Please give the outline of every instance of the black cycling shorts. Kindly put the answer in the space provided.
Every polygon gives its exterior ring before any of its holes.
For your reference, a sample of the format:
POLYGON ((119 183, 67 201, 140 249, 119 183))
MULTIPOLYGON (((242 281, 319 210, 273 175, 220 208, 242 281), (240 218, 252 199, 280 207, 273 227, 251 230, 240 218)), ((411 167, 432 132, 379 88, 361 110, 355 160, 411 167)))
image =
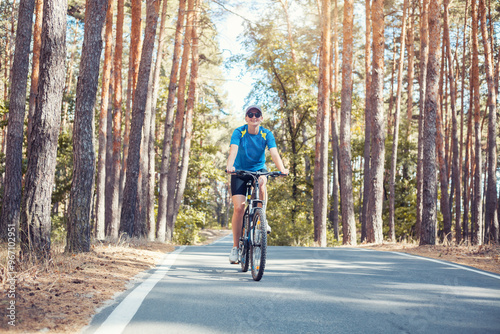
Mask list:
MULTIPOLYGON (((246 195, 246 185, 248 180, 252 180, 252 176, 247 176, 231 175, 231 192, 232 196, 237 195, 246 195)), ((259 172, 267 172, 267 170, 265 169, 260 169, 259 172)))

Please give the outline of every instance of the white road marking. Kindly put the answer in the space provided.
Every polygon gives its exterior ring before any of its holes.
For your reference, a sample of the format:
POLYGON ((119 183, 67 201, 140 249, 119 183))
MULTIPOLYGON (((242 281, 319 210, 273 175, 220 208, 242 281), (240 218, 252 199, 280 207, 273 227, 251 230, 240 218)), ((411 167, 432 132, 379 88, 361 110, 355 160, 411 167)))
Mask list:
MULTIPOLYGON (((389 251, 387 252, 391 253, 404 256, 409 257, 416 259, 424 260, 441 264, 472 272, 482 275, 494 278, 500 280, 500 275, 484 271, 482 271, 456 264, 435 259, 422 256, 414 255, 406 253, 400 252, 389 251)), ((376 250, 360 248, 352 248, 354 249, 371 252, 372 251, 378 251, 376 250)))
POLYGON ((424 260, 441 264, 453 267, 472 272, 500 280, 500 276, 495 274, 483 271, 478 270, 460 265, 439 260, 431 258, 424 257, 412 255, 411 254, 396 252, 390 252, 392 253, 413 258, 424 260))
POLYGON ((168 254, 152 275, 132 291, 115 309, 101 325, 94 334, 105 334, 122 333, 125 328, 131 320, 141 305, 146 296, 161 279, 166 275, 170 268, 174 263, 177 257, 187 246, 183 246, 168 254))

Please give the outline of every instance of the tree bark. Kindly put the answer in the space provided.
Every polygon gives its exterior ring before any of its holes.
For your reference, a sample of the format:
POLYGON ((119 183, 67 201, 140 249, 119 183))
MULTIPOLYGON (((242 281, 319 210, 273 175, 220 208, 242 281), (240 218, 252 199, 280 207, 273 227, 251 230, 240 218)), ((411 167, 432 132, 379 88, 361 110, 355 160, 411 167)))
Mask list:
POLYGON ((371 106, 373 111, 371 141, 370 189, 368 204, 366 221, 367 229, 367 242, 380 244, 383 240, 382 225, 383 194, 384 192, 383 186, 384 168, 385 144, 385 125, 383 93, 384 77, 384 45, 385 41, 384 34, 384 0, 373 0, 372 5, 373 45, 373 53, 371 98, 371 106))
POLYGON ((321 0, 321 28, 322 32, 321 39, 321 54, 319 70, 318 91, 318 106, 316 128, 316 150, 315 159, 314 182, 314 241, 321 247, 326 247, 326 228, 328 193, 328 150, 329 118, 330 76, 329 74, 331 53, 330 38, 330 4, 329 0, 321 0))
POLYGON ((408 76, 407 97, 408 95, 407 104, 407 122, 408 120, 407 129, 407 137, 409 141, 410 139, 411 130, 413 111, 413 92, 414 70, 414 40, 415 16, 414 14, 415 6, 411 4, 411 14, 409 14, 410 29, 408 31, 408 41, 407 45, 408 59, 408 76))
MULTIPOLYGON (((100 61, 102 50, 102 35, 105 19, 106 8, 108 7, 108 0, 88 0, 86 10, 84 39, 78 79, 73 138, 74 151, 73 156, 74 167, 72 184, 69 203, 67 229, 67 252, 90 252, 90 236, 91 232, 90 217, 93 190, 94 186, 95 164, 94 137, 94 109, 98 85, 100 61)), ((104 238, 104 231, 102 237, 104 238)))
POLYGON ((168 185, 168 172, 172 138, 172 133, 174 110, 174 104, 176 95, 177 83, 177 79, 179 67, 179 57, 182 39, 182 34, 184 23, 186 0, 179 0, 178 16, 175 37, 171 71, 170 76, 169 91, 167 101, 164 137, 161 166, 157 221, 157 241, 164 242, 166 238, 168 185))
MULTIPOLYGON (((440 202, 441 204, 441 210, 443 217, 443 225, 444 239, 451 242, 451 213, 448 189, 449 188, 448 175, 448 165, 445 153, 445 136, 443 128, 442 119, 441 108, 437 108, 436 113, 436 149, 439 165, 440 186, 441 192, 440 202)), ((442 68, 443 72, 443 76, 445 69, 442 68)))
MULTIPOLYGON (((468 212, 469 208, 468 193, 468 181, 469 167, 468 163, 469 159, 468 154, 469 150, 468 145, 468 141, 469 137, 467 135, 466 142, 464 142, 464 134, 465 94, 465 82, 466 64, 467 38, 467 17, 469 4, 468 0, 466 1, 464 20, 463 43, 463 55, 464 59, 461 74, 461 132, 460 145, 461 143, 460 152, 460 167, 459 165, 460 175, 464 172, 463 179, 463 184, 461 183, 463 191, 462 200, 463 198, 463 211, 462 238, 468 243, 468 212), (465 168, 463 168, 463 152, 466 151, 465 162, 465 168)), ((469 111, 469 119, 471 119, 471 114, 469 111)))
POLYGON ((352 179, 351 156, 351 128, 352 90, 353 52, 353 0, 346 0, 344 3, 344 10, 343 29, 344 39, 342 58, 342 78, 341 101, 340 150, 340 185, 342 218, 343 236, 343 245, 356 245, 356 229, 354 215, 354 209, 352 179))
POLYGON ((39 89, 33 123, 31 145, 28 154, 28 165, 25 180, 25 189, 22 200, 21 219, 21 246, 23 253, 31 253, 39 257, 49 256, 51 241, 50 237, 51 225, 50 212, 56 162, 57 148, 60 125, 60 116, 65 73, 64 67, 66 52, 66 0, 45 0, 43 14, 39 89))
POLYGON ((449 67, 448 73, 450 85, 450 104, 452 116, 452 181, 454 185, 455 195, 455 239, 458 244, 461 239, 461 175, 459 163, 460 161, 458 142, 458 127, 456 113, 456 100, 457 92, 453 62, 449 32, 449 27, 448 12, 450 0, 445 0, 444 5, 444 36, 447 52, 446 56, 448 61, 449 67))
POLYGON ((148 86, 148 90, 144 114, 144 124, 142 130, 142 135, 140 151, 140 162, 138 184, 138 189, 137 206, 134 224, 135 224, 135 231, 142 231, 138 234, 142 236, 147 236, 150 232, 147 225, 148 211, 149 206, 148 189, 149 156, 149 149, 151 125, 153 78, 154 70, 151 70, 148 86))
MULTIPOLYGON (((106 12, 105 44, 101 100, 99 122, 99 147, 97 169, 96 196, 96 210, 95 235, 96 239, 101 240, 105 239, 105 220, 106 206, 110 203, 106 203, 106 198, 105 194, 106 188, 106 158, 108 119, 108 112, 109 96, 111 76, 112 41, 113 19, 113 12, 114 0, 108 0, 106 12)), ((98 51, 100 56, 101 50, 98 51)))
POLYGON ((498 243, 499 239, 499 223, 496 211, 497 207, 497 180, 496 176, 497 162, 497 149, 496 140, 497 136, 496 103, 496 89, 494 79, 492 53, 488 35, 488 31, 486 23, 486 8, 484 0, 479 0, 479 11, 481 23, 481 31, 483 40, 484 48, 487 81, 488 87, 488 108, 489 112, 488 123, 488 162, 487 164, 488 168, 487 173, 488 177, 487 184, 485 212, 485 242, 489 242, 498 243))
POLYGON ((481 132, 480 129, 481 125, 480 94, 479 89, 480 85, 479 80, 479 68, 478 55, 479 51, 478 34, 478 23, 477 2, 476 0, 472 0, 472 81, 472 85, 474 88, 474 94, 472 98, 473 103, 475 151, 475 157, 474 161, 475 165, 474 174, 474 180, 472 206, 472 243, 480 246, 483 242, 482 201, 482 193, 481 188, 482 182, 481 178, 482 172, 481 132))
POLYGON ((422 221, 420 239, 420 245, 433 245, 436 243, 437 231, 437 200, 436 157, 436 123, 437 111, 439 108, 439 86, 440 50, 441 20, 440 16, 441 0, 430 1, 429 10, 429 52, 427 68, 426 91, 424 118, 425 121, 423 131, 424 146, 423 161, 423 200, 422 221))
POLYGON ((390 180, 390 202, 389 225, 389 239, 394 242, 396 237, 395 236, 395 181, 396 173, 397 155, 399 132, 400 115, 401 105, 402 77, 404 58, 406 31, 406 18, 408 6, 408 0, 404 0, 403 8, 401 33, 400 44, 400 57, 398 67, 396 105, 396 109, 394 117, 394 129, 392 150, 390 180))
POLYGON ((111 214, 109 228, 107 235, 114 239, 118 239, 118 232, 120 224, 120 184, 121 162, 121 151, 122 139, 121 134, 122 112, 122 74, 123 36, 124 12, 124 0, 118 0, 117 5, 116 37, 114 57, 114 89, 113 112, 113 155, 111 178, 111 193, 110 210, 111 214))
POLYGON ((175 222, 175 198, 178 187, 178 172, 181 149, 182 136, 185 113, 185 98, 187 70, 189 62, 189 56, 191 52, 191 45, 190 41, 192 35, 193 17, 194 0, 188 0, 187 23, 184 39, 182 61, 180 69, 180 73, 177 97, 177 111, 174 126, 174 131, 172 141, 171 155, 168 172, 168 184, 170 188, 170 193, 167 198, 167 210, 166 215, 167 229, 166 240, 172 241, 175 222))
POLYGON ((155 131, 156 117, 156 110, 159 88, 159 84, 161 65, 164 55, 164 46, 166 31, 168 1, 164 0, 162 6, 162 11, 160 25, 160 29, 158 39, 157 56, 156 60, 152 86, 153 91, 152 95, 151 112, 150 132, 148 153, 149 157, 149 161, 147 181, 147 194, 145 193, 148 199, 147 220, 149 233, 148 234, 148 239, 154 241, 158 232, 154 214, 155 194, 155 136, 153 135, 155 131))
POLYGON ((2 207, 0 219, 0 238, 6 240, 10 239, 8 231, 14 229, 16 241, 19 235, 19 225, 22 191, 22 152, 26 98, 29 63, 30 46, 32 35, 32 20, 35 4, 35 0, 21 0, 19 5, 15 52, 12 69, 11 94, 10 92, 7 135, 4 190, 2 207))
POLYGON ((339 137, 338 126, 339 112, 336 104, 338 96, 339 57, 338 36, 338 11, 337 0, 334 1, 333 20, 333 51, 334 59, 331 63, 331 68, 330 72, 333 76, 330 81, 330 93, 333 97, 333 102, 330 106, 331 111, 330 118, 331 123, 332 143, 332 191, 329 218, 333 227, 334 236, 335 240, 339 240, 339 137))
MULTIPOLYGON (((35 23, 33 27, 33 50, 31 79, 29 104, 28 121, 27 133, 28 143, 30 142, 31 134, 32 123, 36 105, 36 99, 38 91, 38 85, 40 69, 39 65, 40 63, 41 36, 41 32, 43 15, 43 0, 36 0, 35 13, 36 16, 35 23)), ((28 147, 27 151, 30 149, 28 147)))
POLYGON ((417 186, 416 225, 416 234, 419 238, 421 234, 420 228, 421 230, 423 203, 423 143, 425 108, 427 67, 428 57, 428 40, 429 36, 428 29, 428 12, 429 0, 422 0, 420 7, 420 62, 419 66, 420 70, 419 79, 419 97, 419 115, 418 138, 417 186))
POLYGON ((193 12, 192 43, 192 54, 191 69, 189 85, 189 89, 186 110, 186 129, 184 139, 184 145, 183 154, 179 176, 179 185, 176 194, 175 202, 174 221, 175 221, 182 201, 185 188, 188 171, 189 160, 191 143, 192 139, 194 109, 196 101, 199 58, 198 51, 198 34, 197 30, 198 24, 198 7, 201 0, 195 1, 193 12))
POLYGON ((372 113, 369 96, 371 96, 371 85, 372 75, 370 71, 371 67, 370 63, 371 41, 371 0, 366 0, 365 5, 366 10, 365 17, 366 26, 365 37, 365 114, 365 129, 364 150, 363 155, 364 165, 363 170, 364 174, 363 183, 363 199, 361 217, 361 242, 365 241, 367 236, 366 231, 366 218, 367 206, 369 194, 370 154, 371 130, 371 125, 372 113))
POLYGON ((125 185, 128 166, 128 160, 131 125, 132 121, 131 117, 138 77, 138 71, 140 62, 141 48, 141 35, 142 31, 141 26, 142 18, 142 4, 141 0, 131 0, 131 17, 129 61, 129 66, 127 92, 125 119, 125 129, 123 141, 123 152, 122 167, 120 185, 120 203, 123 203, 123 194, 125 185))
POLYGON ((131 127, 127 170, 121 216, 121 223, 120 230, 126 233, 130 236, 139 236, 143 231, 136 231, 134 225, 136 211, 140 157, 140 151, 142 134, 142 130, 147 99, 152 60, 159 8, 160 0, 147 0, 147 17, 146 28, 140 63, 137 87, 135 94, 132 112, 132 122, 131 127))

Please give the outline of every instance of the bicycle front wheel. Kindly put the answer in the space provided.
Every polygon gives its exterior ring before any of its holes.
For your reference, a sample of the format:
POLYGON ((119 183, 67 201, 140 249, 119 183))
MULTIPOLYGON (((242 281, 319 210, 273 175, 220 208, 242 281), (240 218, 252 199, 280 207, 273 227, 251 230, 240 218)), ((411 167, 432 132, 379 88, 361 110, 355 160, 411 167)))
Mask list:
POLYGON ((249 267, 249 247, 250 243, 248 239, 249 219, 248 212, 246 212, 243 218, 241 234, 240 240, 239 251, 239 261, 241 266, 242 272, 247 272, 249 267))
POLYGON ((267 250, 267 223, 264 212, 261 208, 257 208, 255 212, 253 218, 253 223, 251 229, 251 264, 251 268, 252 276, 255 281, 260 281, 263 275, 265 267, 266 262, 267 250))

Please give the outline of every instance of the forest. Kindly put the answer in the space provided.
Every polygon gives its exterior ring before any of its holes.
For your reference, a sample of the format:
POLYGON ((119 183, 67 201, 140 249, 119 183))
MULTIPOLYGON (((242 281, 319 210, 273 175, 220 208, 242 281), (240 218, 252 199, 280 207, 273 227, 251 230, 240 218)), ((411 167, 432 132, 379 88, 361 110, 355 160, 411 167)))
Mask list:
MULTIPOLYGON (((290 176, 268 182, 269 198, 267 217, 273 230, 268 239, 271 245, 321 246, 410 241, 425 245, 498 243, 500 217, 497 101, 500 71, 500 2, 489 0, 263 0, 248 2, 236 0, 3 0, 0 5, 0 238, 9 244, 16 243, 24 254, 46 257, 53 242, 64 243, 67 252, 89 252, 93 241, 128 237, 189 245, 201 228, 228 227, 232 210, 228 176, 224 173, 232 130, 244 123, 244 112, 231 106, 224 83, 239 79, 228 77, 228 69, 240 68, 255 79, 243 104, 262 106, 265 119, 263 125, 273 132, 290 176), (220 27, 236 16, 244 26, 238 38, 242 51, 226 56, 220 46, 220 27)), ((275 168, 269 159, 268 170, 275 168)))

